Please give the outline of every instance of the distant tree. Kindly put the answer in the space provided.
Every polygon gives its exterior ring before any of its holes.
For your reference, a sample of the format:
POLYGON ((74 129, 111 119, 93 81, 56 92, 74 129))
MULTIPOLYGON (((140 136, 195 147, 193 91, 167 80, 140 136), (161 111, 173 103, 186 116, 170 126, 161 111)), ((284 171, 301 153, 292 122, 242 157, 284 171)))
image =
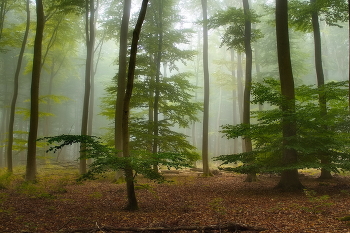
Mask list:
POLYGON ((28 140, 27 165, 26 166, 26 181, 34 181, 36 178, 36 146, 38 127, 38 121, 39 117, 38 115, 39 111, 38 106, 39 108, 38 98, 39 100, 39 86, 41 70, 42 56, 42 47, 43 35, 45 20, 43 5, 42 0, 36 0, 37 25, 36 29, 36 33, 34 45, 34 53, 33 62, 32 77, 31 92, 30 125, 28 140))
POLYGON ((12 100, 10 110, 9 122, 8 137, 8 141, 6 151, 7 149, 6 155, 7 153, 7 168, 9 172, 13 171, 12 157, 13 139, 14 126, 15 114, 16 104, 18 95, 19 83, 20 69, 21 71, 23 57, 26 45, 29 32, 30 22, 30 12, 29 5, 30 1, 28 0, 26 2, 26 10, 27 14, 26 27, 24 34, 24 35, 21 48, 18 59, 16 71, 14 79, 14 88, 12 100))
MULTIPOLYGON (((231 8, 225 11, 221 11, 214 15, 210 20, 210 28, 225 27, 225 32, 222 40, 222 44, 234 49, 238 50, 238 52, 245 52, 246 58, 245 83, 243 96, 243 113, 242 122, 249 126, 250 124, 250 94, 252 78, 252 62, 253 64, 251 42, 255 41, 261 37, 260 31, 256 29, 252 30, 251 24, 253 23, 259 22, 255 13, 249 9, 249 1, 243 0, 243 9, 231 8)), ((250 139, 247 135, 243 137, 244 141, 243 150, 247 152, 252 152, 252 144, 250 139)), ((252 171, 247 175, 246 181, 251 182, 256 180, 256 171, 252 171)))
MULTIPOLYGON (((277 47, 279 70, 281 86, 281 92, 286 101, 286 103, 282 105, 282 127, 283 141, 282 162, 287 166, 297 163, 298 159, 297 151, 289 146, 295 140, 296 134, 296 123, 295 119, 291 117, 295 112, 295 101, 294 80, 291 62, 289 41, 288 22, 288 0, 276 0, 276 27, 277 47)), ((299 179, 297 168, 292 169, 290 168, 281 172, 281 178, 277 186, 277 188, 284 190, 289 190, 302 189, 303 187, 299 179)))
POLYGON ((201 0, 202 5, 203 19, 203 59, 204 81, 204 107, 203 114, 204 112, 203 119, 202 151, 203 173, 204 176, 210 176, 211 174, 209 167, 209 154, 208 150, 209 142, 209 134, 208 136, 209 130, 209 75, 208 52, 208 25, 207 10, 208 12, 207 5, 207 0, 201 0))
MULTIPOLYGON (((85 11, 85 21, 86 45, 87 51, 85 69, 85 87, 83 105, 82 122, 81 131, 81 135, 87 135, 88 133, 89 106, 91 90, 91 79, 93 64, 94 57, 95 37, 95 15, 97 8, 95 8, 95 0, 86 0, 85 11)), ((86 161, 83 156, 81 156, 80 163, 80 173, 82 174, 86 173, 87 168, 86 165, 86 161)), ((85 149, 85 145, 81 143, 80 153, 84 153, 85 149)))

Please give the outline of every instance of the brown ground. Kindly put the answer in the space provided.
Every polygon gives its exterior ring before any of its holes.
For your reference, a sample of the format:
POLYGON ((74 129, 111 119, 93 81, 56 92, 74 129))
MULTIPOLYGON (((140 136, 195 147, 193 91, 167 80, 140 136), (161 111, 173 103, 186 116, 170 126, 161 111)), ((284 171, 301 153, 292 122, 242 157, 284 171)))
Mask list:
POLYGON ((230 222, 246 224, 267 229, 263 232, 322 232, 350 232, 350 226, 343 221, 339 221, 338 218, 350 214, 350 177, 337 177, 330 181, 321 181, 309 176, 301 177, 302 182, 308 189, 316 191, 316 197, 308 199, 304 193, 280 193, 273 189, 279 177, 260 176, 258 182, 250 183, 243 182, 244 175, 225 174, 213 177, 203 178, 194 173, 182 173, 177 175, 166 175, 175 182, 162 184, 140 181, 139 184, 148 184, 137 190, 140 210, 133 212, 123 210, 126 200, 125 184, 114 184, 106 180, 90 181, 79 184, 72 181, 72 177, 50 176, 41 177, 38 184, 25 186, 15 179, 7 183, 6 189, 0 189, 0 232, 79 232, 73 230, 84 229, 97 229, 104 226, 123 227, 162 227, 222 224, 230 222))

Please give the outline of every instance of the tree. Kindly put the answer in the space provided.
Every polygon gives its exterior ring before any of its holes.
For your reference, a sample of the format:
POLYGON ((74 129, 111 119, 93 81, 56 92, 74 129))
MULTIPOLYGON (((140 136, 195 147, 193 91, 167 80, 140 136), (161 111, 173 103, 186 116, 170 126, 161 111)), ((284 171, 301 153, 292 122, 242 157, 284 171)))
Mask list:
POLYGON ((211 175, 209 168, 209 156, 208 151, 209 137, 208 132, 209 134, 209 75, 208 52, 208 30, 207 7, 207 0, 201 0, 202 5, 203 19, 203 59, 204 81, 204 96, 203 125, 203 129, 202 150, 203 172, 203 176, 207 176, 211 175))
MULTIPOLYGON (((328 1, 322 0, 310 0, 310 3, 305 2, 303 3, 292 1, 292 24, 298 29, 304 31, 313 31, 314 45, 315 64, 317 83, 318 87, 322 90, 324 89, 325 81, 322 57, 322 48, 320 28, 319 21, 319 15, 323 13, 326 23, 330 25, 337 25, 337 21, 341 20, 342 22, 345 18, 344 15, 345 9, 344 5, 344 1, 339 1, 339 3, 333 3, 328 1)), ((319 97, 320 117, 326 117, 327 113, 326 93, 324 91, 320 91, 319 97)), ((332 178, 331 172, 325 168, 321 168, 321 172, 320 179, 328 179, 332 178)), ((329 163, 327 154, 323 151, 320 151, 320 159, 325 166, 329 163)), ((323 128, 327 128, 326 124, 323 128)))
MULTIPOLYGON (((285 165, 290 165, 296 163, 299 158, 295 149, 288 146, 295 140, 296 134, 296 121, 291 117, 295 112, 295 102, 294 81, 291 63, 289 40, 288 23, 288 0, 276 0, 276 27, 277 47, 279 70, 281 86, 281 93, 286 102, 286 103, 282 105, 282 110, 283 114, 282 123, 283 145, 282 160, 285 165)), ((298 171, 295 167, 294 169, 289 169, 281 171, 281 178, 277 186, 277 188, 284 190, 289 190, 302 189, 303 187, 299 179, 298 171)))
MULTIPOLYGON (((85 11, 86 9, 85 16, 85 20, 86 46, 87 50, 85 70, 85 87, 84 96, 83 109, 82 118, 81 135, 87 135, 88 131, 89 106, 91 86, 91 79, 93 62, 94 56, 95 34, 95 13, 96 9, 94 0, 86 0, 85 11)), ((86 173, 87 168, 86 167, 86 159, 80 159, 80 173, 82 174, 86 173)), ((84 153, 85 149, 85 145, 81 143, 80 153, 84 153)), ((81 156, 82 158, 85 156, 81 156)))
MULTIPOLYGON (((124 0, 123 9, 123 14, 120 32, 119 49, 119 56, 117 88, 117 95, 115 109, 115 118, 114 141, 116 150, 120 151, 120 156, 122 156, 123 147, 122 136, 122 126, 123 106, 125 91, 126 84, 127 64, 127 59, 128 37, 129 22, 130 16, 131 4, 131 0, 124 0)), ((117 174, 117 180, 121 175, 117 174)))
POLYGON ((7 153, 6 151, 7 157, 7 168, 9 172, 13 171, 12 157, 13 139, 14 124, 15 114, 16 104, 18 95, 19 81, 19 77, 22 64, 23 57, 26 45, 29 32, 30 22, 30 17, 29 0, 27 0, 26 3, 26 8, 27 16, 26 27, 24 35, 20 52, 18 59, 16 71, 14 79, 14 89, 13 94, 10 111, 9 122, 8 138, 7 149, 6 147, 7 153))
MULTIPOLYGON (((256 40, 261 37, 260 31, 256 29, 252 30, 251 26, 252 22, 259 22, 255 13, 249 9, 249 1, 243 0, 243 9, 231 8, 225 11, 220 11, 210 19, 210 27, 214 28, 226 26, 225 32, 222 41, 221 45, 225 45, 230 48, 234 48, 240 52, 245 51, 246 59, 245 81, 243 103, 243 113, 242 120, 243 124, 250 125, 250 96, 252 77, 252 62, 253 64, 251 42, 256 40)), ((247 152, 248 155, 252 150, 252 146, 251 139, 247 136, 242 135, 244 140, 243 150, 247 152)), ((246 181, 251 182, 256 180, 256 171, 251 171, 247 176, 246 181)), ((238 61, 240 64, 240 55, 238 61)), ((237 75, 238 80, 240 75, 237 75)))
POLYGON ((36 33, 34 45, 34 50, 33 65, 32 74, 31 95, 30 126, 28 138, 28 150, 27 154, 26 177, 26 181, 34 181, 36 178, 36 144, 38 128, 38 115, 39 111, 38 107, 39 91, 40 75, 41 71, 42 55, 42 45, 44 26, 44 22, 45 22, 43 5, 42 0, 36 0, 37 25, 36 29, 36 33))
MULTIPOLYGON (((140 34, 142 26, 147 10, 148 0, 143 0, 141 8, 137 22, 135 28, 133 32, 133 36, 130 54, 130 58, 128 70, 127 82, 126 89, 123 106, 123 117, 122 121, 123 141, 123 157, 131 157, 129 149, 129 143, 130 139, 129 132, 129 125, 130 103, 131 97, 133 89, 134 78, 134 74, 136 61, 137 47, 140 34)), ((124 170, 125 172, 127 191, 128 202, 127 209, 132 210, 138 210, 138 205, 135 193, 134 184, 134 177, 132 167, 128 164, 124 170)))

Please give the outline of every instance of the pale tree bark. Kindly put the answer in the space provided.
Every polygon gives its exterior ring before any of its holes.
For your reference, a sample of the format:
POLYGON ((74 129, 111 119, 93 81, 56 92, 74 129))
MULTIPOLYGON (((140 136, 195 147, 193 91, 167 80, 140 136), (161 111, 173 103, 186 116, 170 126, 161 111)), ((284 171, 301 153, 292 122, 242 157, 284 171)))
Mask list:
MULTIPOLYGON (((283 117, 282 121, 283 133, 283 146, 282 163, 286 166, 294 164, 297 162, 298 156, 296 150, 289 147, 291 142, 290 138, 296 136, 296 121, 290 117, 295 113, 295 98, 294 81, 291 62, 290 51, 288 27, 288 4, 287 0, 276 0, 276 25, 277 47, 279 71, 281 86, 281 92, 287 103, 282 104, 283 117)), ((298 190, 303 188, 303 186, 300 182, 297 169, 289 169, 281 171, 281 178, 276 188, 288 191, 291 190, 298 190)))
MULTIPOLYGON (((235 78, 236 74, 235 76, 234 60, 235 54, 233 49, 230 49, 230 53, 232 68, 231 72, 233 84, 237 84, 236 85, 237 88, 233 88, 232 94, 233 100, 233 125, 237 125, 238 123, 238 117, 239 112, 238 105, 238 90, 237 92, 238 85, 237 81, 238 83, 237 77, 235 78)), ((236 137, 233 142, 233 152, 234 154, 238 153, 238 140, 236 137)))
MULTIPOLYGON (((312 23, 314 39, 314 47, 315 63, 317 80, 317 84, 319 89, 322 90, 320 94, 319 95, 320 117, 322 118, 326 116, 327 114, 327 103, 325 94, 323 89, 324 89, 325 80, 322 62, 322 53, 321 36, 319 22, 318 11, 314 10, 312 14, 312 23)), ((331 179, 332 177, 331 172, 325 168, 321 168, 321 174, 319 178, 322 179, 331 179)), ((321 150, 320 154, 321 158, 321 163, 326 165, 329 164, 329 160, 327 159, 327 155, 322 152, 321 150)), ((311 4, 316 4, 316 0, 310 0, 311 4)), ((326 129, 328 129, 326 125, 322 126, 326 129)))
POLYGON ((203 59, 204 81, 204 94, 203 127, 202 151, 203 173, 204 176, 209 176, 211 175, 209 167, 209 153, 208 149, 209 145, 209 82, 208 47, 208 33, 207 4, 207 0, 201 0, 202 7, 203 13, 203 59))
MULTIPOLYGON (((251 26, 249 5, 248 0, 243 0, 243 4, 245 19, 245 37, 244 41, 246 58, 245 82, 244 94, 243 107, 243 124, 250 125, 250 97, 252 77, 252 60, 251 37, 251 26)), ((244 144, 245 152, 252 152, 252 145, 251 138, 247 137, 244 137, 244 144)), ((255 171, 251 171, 247 176, 245 181, 248 182, 256 181, 257 179, 255 171)))
MULTIPOLYGON (((243 103, 244 89, 243 78, 242 59, 242 55, 239 51, 239 53, 237 53, 237 95, 238 113, 238 121, 239 123, 243 123, 243 103)), ((245 148, 244 143, 242 138, 240 138, 241 140, 241 151, 244 152, 245 150, 245 148)))
POLYGON ((13 142, 14 123, 15 117, 15 112, 19 86, 19 81, 20 69, 21 71, 23 57, 26 46, 28 36, 29 32, 30 22, 30 17, 29 0, 27 0, 26 3, 26 10, 27 16, 26 23, 26 27, 22 43, 21 48, 18 59, 17 66, 14 79, 14 87, 10 110, 9 124, 8 135, 8 141, 6 150, 7 160, 7 169, 9 172, 13 172, 12 154, 13 142))
POLYGON ((30 123, 28 139, 27 161, 26 168, 26 181, 34 181, 36 178, 36 144, 38 128, 39 110, 39 102, 38 104, 39 96, 39 88, 41 69, 42 46, 44 26, 44 13, 42 0, 36 0, 36 6, 37 20, 36 33, 34 45, 34 50, 33 63, 32 74, 31 93, 30 116, 30 123))
MULTIPOLYGON (((126 89, 123 106, 122 130, 123 134, 123 156, 127 158, 131 157, 129 145, 130 138, 129 133, 129 124, 130 106, 130 102, 132 94, 134 82, 134 75, 136 62, 137 48, 138 43, 141 30, 142 26, 147 10, 148 0, 143 0, 140 12, 138 18, 137 23, 133 32, 133 36, 130 54, 130 59, 128 69, 126 89)), ((127 191, 128 203, 126 209, 131 210, 138 210, 138 203, 136 197, 134 183, 134 177, 133 170, 131 164, 128 164, 124 170, 125 174, 127 191)))
MULTIPOLYGON (((95 7, 94 0, 86 0, 86 23, 85 27, 86 39, 86 44, 87 52, 85 70, 85 85, 83 105, 83 112, 82 116, 81 135, 87 135, 88 133, 89 106, 91 90, 91 78, 93 62, 94 45, 95 39, 95 7)), ((79 165, 80 174, 86 173, 87 169, 86 159, 84 159, 86 146, 83 142, 80 147, 80 167, 79 165)))
MULTIPOLYGON (((163 0, 158 0, 158 20, 157 24, 158 34, 158 50, 156 56, 156 67, 155 86, 154 84, 155 90, 154 96, 153 111, 154 111, 153 116, 153 145, 152 152, 155 156, 158 152, 158 148, 159 126, 159 104, 160 92, 159 88, 160 82, 160 71, 162 58, 163 36, 163 22, 162 24, 163 19, 162 12, 163 4, 163 0)), ((154 164, 153 167, 154 171, 158 172, 158 164, 154 164)))

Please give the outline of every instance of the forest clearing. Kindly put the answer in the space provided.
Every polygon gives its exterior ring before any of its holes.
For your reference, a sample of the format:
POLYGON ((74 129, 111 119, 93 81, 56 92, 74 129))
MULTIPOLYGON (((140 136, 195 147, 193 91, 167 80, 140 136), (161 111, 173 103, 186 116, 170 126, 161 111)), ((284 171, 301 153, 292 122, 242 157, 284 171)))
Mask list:
MULTIPOLYGON (((252 226, 257 229, 266 229, 262 232, 350 232, 350 225, 339 219, 350 214, 350 176, 340 174, 329 180, 317 180, 317 170, 301 172, 300 179, 305 188, 303 192, 287 193, 278 191, 272 188, 278 183, 279 177, 272 175, 258 175, 258 182, 244 182, 245 175, 230 173, 224 173, 211 177, 202 177, 199 172, 182 171, 177 174, 165 174, 166 179, 172 182, 159 184, 140 178, 136 184, 136 194, 138 198, 140 210, 136 211, 127 211, 123 209, 127 201, 125 184, 117 184, 112 182, 113 174, 98 180, 79 183, 75 181, 77 174, 69 173, 65 170, 50 169, 51 172, 42 172, 37 183, 26 183, 20 175, 7 176, 3 173, 0 181, 2 189, 0 191, 0 232, 123 232, 116 229, 126 227, 152 229, 163 227, 167 229, 189 226, 195 227, 212 225, 221 226, 234 223, 252 226)), ((214 232, 222 231, 220 228, 214 232)))

